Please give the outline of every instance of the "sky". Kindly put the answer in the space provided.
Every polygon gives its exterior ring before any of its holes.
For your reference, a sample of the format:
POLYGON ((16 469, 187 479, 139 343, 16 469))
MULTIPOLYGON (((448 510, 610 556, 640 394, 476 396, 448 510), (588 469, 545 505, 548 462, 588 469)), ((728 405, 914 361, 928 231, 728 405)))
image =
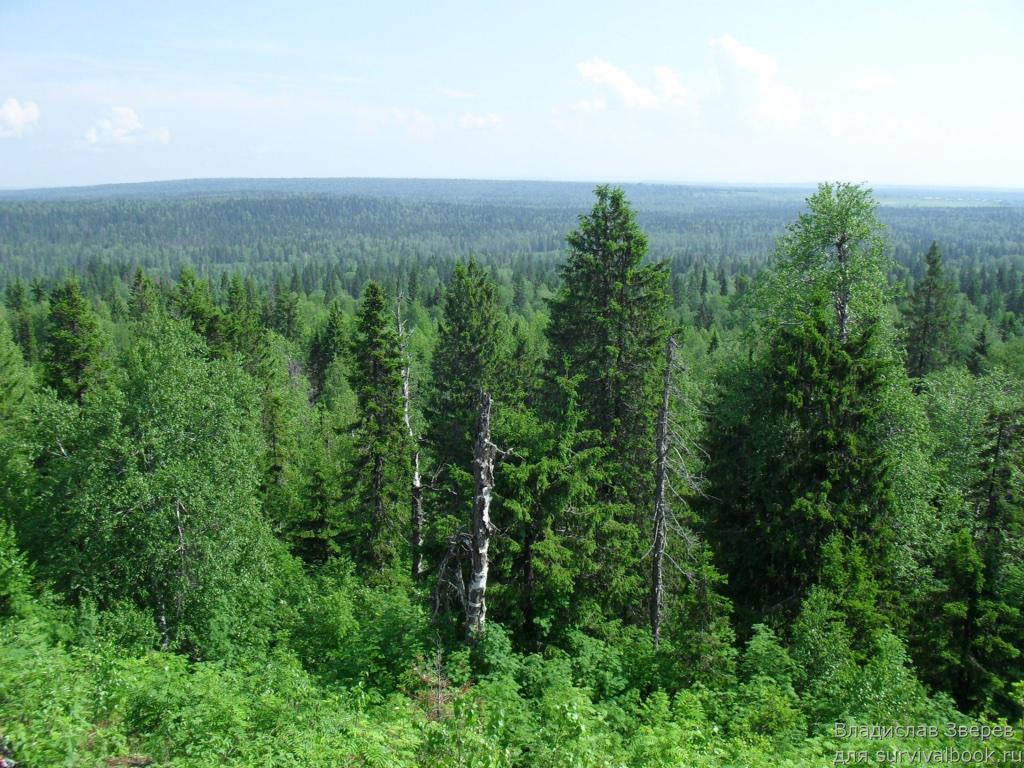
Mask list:
POLYGON ((574 0, 311 2, 266 3, 223 0, 156 2, 0 0, 0 189, 211 177, 421 177, 725 183, 810 183, 828 179, 882 184, 1024 187, 1024 3, 1019 0, 782 1, 776 2, 574 0))

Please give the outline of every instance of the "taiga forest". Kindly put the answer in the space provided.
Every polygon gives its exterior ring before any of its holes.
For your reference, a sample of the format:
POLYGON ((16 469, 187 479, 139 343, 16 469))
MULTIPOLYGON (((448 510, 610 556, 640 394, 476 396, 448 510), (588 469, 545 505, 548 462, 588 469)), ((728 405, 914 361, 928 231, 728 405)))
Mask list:
POLYGON ((0 192, 0 760, 23 767, 184 766, 764 767, 927 761, 1024 761, 1024 192, 826 184, 810 187, 341 179, 223 180, 0 192))

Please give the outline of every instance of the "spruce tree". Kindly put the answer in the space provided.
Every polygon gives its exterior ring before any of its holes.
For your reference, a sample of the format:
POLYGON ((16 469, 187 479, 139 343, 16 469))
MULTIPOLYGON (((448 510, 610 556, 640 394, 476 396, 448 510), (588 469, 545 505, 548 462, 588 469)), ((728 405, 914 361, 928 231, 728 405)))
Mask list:
POLYGON ((984 372, 991 347, 991 343, 988 336, 988 326, 986 322, 978 332, 976 336, 967 361, 967 366, 971 373, 977 376, 984 372))
POLYGON ((299 296, 297 292, 280 290, 275 293, 272 307, 271 326, 286 338, 293 341, 298 340, 301 334, 299 311, 299 296))
POLYGON ((891 364, 874 351, 874 325, 864 326, 846 341, 840 341, 825 306, 796 326, 783 326, 772 341, 766 362, 747 365, 728 374, 737 380, 735 389, 722 391, 709 432, 709 487, 704 505, 711 511, 706 524, 729 578, 729 590, 748 621, 760 620, 767 606, 790 616, 800 600, 823 576, 825 544, 835 535, 841 536, 841 549, 862 548, 877 568, 884 562, 891 535, 884 523, 893 509, 892 460, 877 428, 887 372, 891 364))
POLYGON ((179 317, 188 321, 195 332, 207 340, 212 340, 216 330, 218 311, 214 303, 209 284, 206 280, 200 280, 192 268, 182 267, 179 280, 171 295, 171 305, 179 317))
POLYGON ((578 392, 584 428, 598 430, 620 470, 612 474, 624 497, 606 488, 605 498, 619 497, 643 504, 652 482, 651 467, 659 366, 667 334, 668 276, 666 264, 642 264, 649 245, 622 190, 601 185, 595 189, 597 201, 589 215, 580 216, 578 228, 567 236, 568 261, 561 269, 561 288, 551 304, 549 367, 552 373, 581 377, 578 392))
POLYGON ((81 403, 85 392, 94 380, 100 367, 103 342, 97 317, 82 294, 78 281, 73 279, 61 284, 52 291, 50 299, 50 311, 47 323, 47 339, 44 354, 45 381, 63 398, 81 403))
MULTIPOLYGON (((548 380, 577 379, 576 394, 581 415, 580 430, 592 433, 595 445, 607 449, 607 466, 596 489, 594 516, 602 521, 592 529, 588 545, 596 548, 593 563, 601 578, 584 581, 581 597, 606 606, 605 611, 628 620, 641 622, 647 588, 644 561, 649 542, 647 519, 654 492, 654 428, 658 405, 662 352, 668 335, 667 312, 670 302, 666 264, 643 264, 648 244, 621 189, 601 185, 595 189, 596 202, 590 213, 579 217, 577 229, 568 235, 569 256, 561 271, 561 288, 550 304, 548 380)), ((556 389, 549 394, 549 406, 555 413, 565 406, 556 389)))
POLYGON ((129 311, 131 317, 138 320, 149 316, 159 309, 159 294, 155 284, 140 266, 136 271, 130 290, 129 311))
POLYGON ((263 330, 259 324, 259 318, 245 284, 239 275, 235 274, 229 280, 226 292, 226 308, 222 314, 221 328, 225 342, 229 348, 251 362, 258 353, 263 330))
POLYGON ((335 302, 331 304, 326 323, 315 335, 311 344, 309 356, 309 368, 313 399, 317 400, 323 392, 329 369, 338 358, 344 356, 348 343, 347 323, 339 305, 335 302))
POLYGON ((920 378, 946 363, 955 345, 954 330, 954 310, 952 286, 944 275, 941 256, 937 242, 933 242, 926 255, 927 271, 915 288, 906 318, 907 327, 907 362, 908 372, 911 377, 920 378))
POLYGON ((349 379, 357 398, 356 451, 357 456, 354 468, 355 504, 353 530, 346 532, 351 544, 362 559, 379 568, 395 563, 402 554, 409 534, 405 527, 409 468, 408 438, 403 418, 402 379, 403 357, 395 324, 389 312, 386 294, 378 283, 371 281, 366 285, 357 315, 352 347, 352 366, 349 379))
POLYGON ((471 465, 479 391, 491 388, 498 370, 503 325, 497 302, 496 287, 484 271, 472 259, 468 264, 458 263, 444 294, 444 308, 438 331, 438 339, 431 363, 431 373, 434 386, 426 406, 427 436, 435 460, 445 476, 444 482, 450 481, 452 472, 461 471, 467 481, 471 465))
POLYGON ((18 346, 14 343, 6 321, 0 312, 0 434, 2 434, 3 423, 9 420, 20 408, 29 390, 30 379, 18 346))

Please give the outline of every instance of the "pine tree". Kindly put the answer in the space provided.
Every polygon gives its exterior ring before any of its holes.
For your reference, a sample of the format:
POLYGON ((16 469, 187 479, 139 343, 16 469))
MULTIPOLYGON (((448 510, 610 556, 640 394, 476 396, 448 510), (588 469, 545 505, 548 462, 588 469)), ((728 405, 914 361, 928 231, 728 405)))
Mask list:
POLYGON ((97 317, 83 296, 78 280, 68 280, 54 289, 50 298, 50 312, 47 323, 47 340, 44 352, 45 382, 54 388, 60 397, 81 403, 85 392, 96 378, 100 367, 103 342, 97 317))
POLYGON ((937 243, 933 242, 926 256, 927 270, 925 275, 915 288, 907 315, 907 361, 909 376, 920 378, 946 363, 955 345, 954 330, 954 311, 952 285, 944 276, 941 255, 937 243))
POLYGON ((388 309, 387 296, 379 284, 371 281, 366 285, 357 315, 355 332, 352 341, 352 367, 349 378, 358 402, 358 420, 356 426, 356 463, 354 469, 355 530, 349 532, 354 548, 367 561, 379 569, 394 563, 403 555, 408 537, 405 511, 408 505, 402 501, 407 498, 410 454, 403 413, 402 386, 403 361, 399 338, 388 309))

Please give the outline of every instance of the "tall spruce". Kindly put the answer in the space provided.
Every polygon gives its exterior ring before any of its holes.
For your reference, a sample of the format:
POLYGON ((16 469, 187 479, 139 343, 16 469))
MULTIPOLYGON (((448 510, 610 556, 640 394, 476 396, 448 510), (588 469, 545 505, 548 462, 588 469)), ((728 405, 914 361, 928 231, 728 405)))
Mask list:
POLYGON ((399 338, 389 311, 387 296, 379 284, 371 281, 366 285, 357 315, 355 333, 352 342, 352 367, 350 381, 358 402, 354 499, 358 505, 354 515, 353 546, 365 559, 378 568, 394 563, 403 554, 408 537, 403 512, 407 507, 409 448, 403 408, 403 357, 399 338))
POLYGON ((0 429, 20 408, 29 390, 30 379, 21 352, 11 336, 10 330, 4 317, 0 313, 0 429))
POLYGON ((444 306, 438 332, 438 340, 431 363, 431 371, 434 387, 427 404, 427 435, 435 460, 451 485, 452 474, 460 472, 468 491, 477 420, 479 391, 492 388, 498 368, 503 329, 495 285, 484 270, 473 260, 456 265, 451 280, 444 293, 444 306))
POLYGON ((617 491, 607 487, 605 497, 621 496, 635 503, 643 503, 653 488, 653 438, 661 355, 668 333, 667 312, 670 302, 667 267, 663 264, 642 264, 649 244, 622 189, 599 185, 595 191, 597 201, 590 213, 579 217, 578 228, 567 236, 568 261, 561 269, 561 288, 551 303, 551 319, 548 328, 551 372, 580 377, 578 393, 584 429, 599 429, 620 470, 616 474, 617 491))
POLYGON ((909 375, 916 378, 923 377, 947 362, 955 346, 953 288, 944 274, 941 254, 937 243, 933 242, 925 257, 927 266, 925 275, 915 287, 906 316, 907 332, 907 364, 909 375))
POLYGON ((882 562, 890 536, 886 524, 893 502, 891 459, 877 428, 886 373, 892 363, 873 352, 875 325, 862 326, 847 341, 840 340, 825 305, 798 325, 782 327, 771 342, 767 360, 730 372, 734 385, 723 388, 709 431, 709 489, 704 504, 711 512, 706 524, 728 576, 730 592, 747 620, 757 621, 771 611, 787 617, 823 575, 826 543, 836 534, 847 544, 865 548, 877 565, 882 562))

